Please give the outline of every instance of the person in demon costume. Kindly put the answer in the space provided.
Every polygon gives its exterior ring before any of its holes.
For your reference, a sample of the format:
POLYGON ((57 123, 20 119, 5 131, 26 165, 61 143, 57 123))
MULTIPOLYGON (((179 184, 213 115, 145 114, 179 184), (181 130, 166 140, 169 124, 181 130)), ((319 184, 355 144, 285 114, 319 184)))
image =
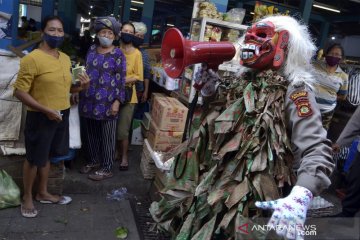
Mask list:
MULTIPOLYGON (((177 158, 172 167, 172 173, 161 192, 161 201, 151 203, 150 213, 160 228, 170 232, 178 239, 263 239, 269 233, 247 229, 255 220, 272 214, 267 224, 271 233, 291 239, 303 239, 306 214, 312 198, 330 185, 329 177, 334 167, 332 156, 331 143, 326 137, 326 131, 322 126, 321 115, 316 103, 312 85, 313 80, 311 58, 316 50, 306 27, 290 16, 269 16, 253 24, 239 41, 241 47, 240 62, 245 68, 240 76, 228 79, 220 78, 220 85, 210 103, 204 104, 200 126, 186 143, 185 151, 177 158)), ((203 71, 199 78, 203 83, 209 76, 212 80, 216 74, 211 71, 203 71)), ((199 84, 211 89, 209 83, 199 84)))

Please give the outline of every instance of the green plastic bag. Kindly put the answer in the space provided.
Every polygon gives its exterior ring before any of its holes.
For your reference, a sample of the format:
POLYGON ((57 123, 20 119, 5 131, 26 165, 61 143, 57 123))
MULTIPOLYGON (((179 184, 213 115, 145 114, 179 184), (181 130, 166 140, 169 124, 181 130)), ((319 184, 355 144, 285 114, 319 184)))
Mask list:
POLYGON ((20 190, 10 175, 9 176, 5 170, 0 170, 0 209, 19 206, 20 204, 20 190))

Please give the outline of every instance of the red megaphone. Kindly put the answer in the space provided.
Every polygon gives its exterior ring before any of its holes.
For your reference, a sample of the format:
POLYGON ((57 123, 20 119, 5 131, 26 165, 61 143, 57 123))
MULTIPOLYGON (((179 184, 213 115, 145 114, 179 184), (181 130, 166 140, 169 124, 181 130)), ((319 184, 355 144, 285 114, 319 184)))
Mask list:
POLYGON ((173 78, 180 77, 185 67, 192 64, 201 63, 207 63, 209 68, 217 70, 218 66, 225 61, 231 60, 235 55, 236 51, 234 45, 230 42, 200 42, 185 40, 180 31, 176 28, 171 28, 166 31, 162 42, 161 51, 161 55, 162 65, 167 75, 173 78))

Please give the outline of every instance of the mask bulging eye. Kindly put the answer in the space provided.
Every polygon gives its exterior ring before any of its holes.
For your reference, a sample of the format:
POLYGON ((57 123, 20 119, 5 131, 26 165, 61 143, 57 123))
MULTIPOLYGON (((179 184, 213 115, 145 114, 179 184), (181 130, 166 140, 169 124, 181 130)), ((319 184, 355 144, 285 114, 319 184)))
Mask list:
POLYGON ((265 33, 256 33, 256 36, 262 38, 266 38, 267 36, 267 34, 265 33))

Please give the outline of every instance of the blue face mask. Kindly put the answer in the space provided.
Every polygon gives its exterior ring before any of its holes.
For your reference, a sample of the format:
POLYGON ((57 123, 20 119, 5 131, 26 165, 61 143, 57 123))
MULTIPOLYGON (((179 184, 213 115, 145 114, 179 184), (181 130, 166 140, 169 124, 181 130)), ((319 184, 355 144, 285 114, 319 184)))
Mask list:
POLYGON ((132 43, 134 38, 134 35, 132 34, 127 33, 123 32, 121 32, 121 41, 126 44, 132 43))
POLYGON ((43 40, 47 43, 50 48, 57 48, 61 46, 64 40, 64 39, 63 35, 62 37, 52 36, 45 33, 43 35, 43 40))
POLYGON ((144 39, 136 36, 134 36, 133 39, 133 43, 134 47, 138 48, 138 47, 142 45, 144 41, 144 39))
POLYGON ((105 47, 109 47, 113 44, 113 40, 105 37, 99 36, 98 35, 99 42, 101 46, 105 47))

